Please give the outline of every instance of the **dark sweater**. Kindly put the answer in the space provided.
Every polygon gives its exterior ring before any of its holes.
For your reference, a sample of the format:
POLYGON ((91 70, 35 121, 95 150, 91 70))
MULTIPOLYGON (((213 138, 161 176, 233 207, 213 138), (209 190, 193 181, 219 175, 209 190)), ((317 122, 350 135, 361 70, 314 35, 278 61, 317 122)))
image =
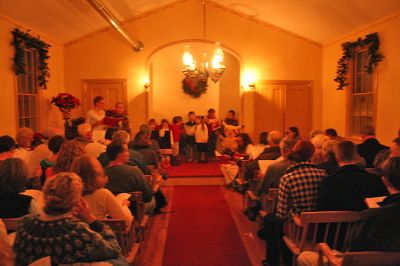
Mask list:
POLYGON ((0 218, 18 218, 28 214, 32 198, 32 197, 26 195, 18 194, 16 195, 0 195, 0 218))
POLYGON ((360 167, 354 164, 352 165, 346 165, 341 167, 333 174, 324 179, 320 187, 318 202, 318 210, 343 210, 358 211, 368 208, 364 202, 365 198, 381 196, 387 195, 387 190, 380 178, 380 177, 368 173, 360 167))
POLYGON ((78 262, 88 262, 105 260, 117 258, 121 249, 115 236, 111 229, 107 226, 97 221, 89 225, 85 223, 72 221, 70 218, 63 218, 52 221, 41 221, 38 216, 30 215, 24 217, 17 230, 15 242, 13 248, 16 255, 15 265, 28 265, 34 261, 47 256, 51 256, 52 265, 65 264, 70 264, 78 262))
POLYGON ((374 168, 373 164, 376 154, 382 150, 390 148, 386 146, 379 143, 379 141, 375 138, 371 138, 366 140, 362 143, 358 145, 357 144, 357 149, 360 156, 364 158, 367 164, 366 168, 374 168))
POLYGON ((116 165, 114 166, 110 166, 105 168, 105 174, 109 178, 106 188, 110 190, 115 195, 122 193, 127 193, 139 191, 143 192, 143 198, 144 202, 151 202, 153 194, 151 185, 147 181, 143 174, 137 167, 125 165, 116 165))
POLYGON ((399 228, 400 220, 400 193, 389 195, 380 205, 383 207, 365 210, 363 213, 363 219, 354 225, 350 233, 348 247, 348 251, 375 251, 396 252, 400 252, 400 232, 399 228))

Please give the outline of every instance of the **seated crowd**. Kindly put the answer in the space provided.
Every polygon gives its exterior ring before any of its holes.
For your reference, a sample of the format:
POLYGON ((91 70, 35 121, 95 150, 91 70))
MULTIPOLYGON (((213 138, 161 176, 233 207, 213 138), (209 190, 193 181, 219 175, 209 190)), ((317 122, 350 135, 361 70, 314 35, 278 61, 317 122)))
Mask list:
MULTIPOLYGON (((137 208, 132 192, 140 192, 145 211, 148 215, 160 213, 162 208, 168 203, 154 177, 158 177, 161 164, 158 147, 153 147, 150 137, 151 131, 144 124, 132 142, 128 132, 123 129, 109 128, 106 133, 107 139, 101 143, 92 140, 92 126, 84 123, 77 127, 78 137, 68 141, 58 129, 47 129, 47 137, 42 139, 40 143, 33 146, 33 131, 27 127, 18 130, 16 140, 8 135, 0 136, 0 218, 24 218, 17 230, 12 252, 8 247, 1 248, 0 258, 11 259, 17 265, 26 265, 46 256, 50 256, 53 264, 68 264, 78 262, 106 261, 114 265, 128 265, 120 253, 121 249, 115 236, 108 226, 100 221, 110 218, 124 221, 128 232, 134 224, 137 208), (7 249, 9 254, 2 254, 7 249), (41 239, 33 242, 32 239, 41 239)), ((6 241, 0 244, 11 245, 6 241)))
MULTIPOLYGON (((390 148, 380 144, 375 135, 375 129, 371 126, 365 126, 362 133, 362 143, 356 144, 349 140, 339 137, 334 129, 328 129, 324 131, 312 131, 307 139, 300 138, 299 130, 295 127, 289 128, 284 138, 282 132, 272 131, 268 134, 266 147, 253 158, 241 156, 221 167, 228 186, 242 193, 248 190, 255 194, 255 201, 248 201, 245 213, 252 222, 257 218, 261 209, 263 196, 268 194, 270 189, 278 189, 275 210, 261 217, 263 225, 259 232, 259 236, 266 241, 266 258, 263 265, 292 265, 292 254, 282 240, 284 232, 284 224, 295 215, 312 211, 362 211, 366 213, 366 219, 361 221, 351 232, 349 251, 385 251, 400 252, 398 242, 400 238, 400 232, 393 225, 400 220, 399 208, 400 156, 400 137, 395 138, 390 148), (383 207, 369 210, 365 198, 386 197, 379 205, 383 207), (253 189, 249 184, 255 180, 258 184, 253 189), (262 163, 267 163, 266 171, 262 172, 262 163), (368 237, 381 241, 368 241, 368 237)), ((251 139, 246 150, 248 154, 253 153, 251 139)), ((317 265, 317 259, 310 263, 301 265, 317 265)))

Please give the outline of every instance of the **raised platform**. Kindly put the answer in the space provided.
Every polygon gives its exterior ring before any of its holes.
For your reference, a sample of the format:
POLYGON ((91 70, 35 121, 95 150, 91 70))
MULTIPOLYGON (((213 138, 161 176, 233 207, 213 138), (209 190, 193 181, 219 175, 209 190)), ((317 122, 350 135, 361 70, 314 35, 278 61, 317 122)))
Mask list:
POLYGON ((220 167, 223 162, 217 161, 219 162, 197 163, 191 162, 183 163, 179 166, 175 166, 168 169, 169 177, 167 181, 166 181, 161 185, 165 186, 178 186, 185 185, 183 186, 192 185, 223 185, 225 182, 222 174, 220 170, 220 167))

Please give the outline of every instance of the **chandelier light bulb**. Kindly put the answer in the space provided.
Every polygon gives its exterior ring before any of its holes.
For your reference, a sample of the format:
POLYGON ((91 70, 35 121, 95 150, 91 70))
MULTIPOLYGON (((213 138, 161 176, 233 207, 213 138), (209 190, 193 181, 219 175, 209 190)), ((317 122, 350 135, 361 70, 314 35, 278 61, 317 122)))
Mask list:
POLYGON ((183 64, 185 67, 194 68, 195 68, 195 61, 194 63, 193 57, 190 51, 190 46, 186 45, 185 47, 184 45, 184 53, 182 58, 183 60, 183 64))

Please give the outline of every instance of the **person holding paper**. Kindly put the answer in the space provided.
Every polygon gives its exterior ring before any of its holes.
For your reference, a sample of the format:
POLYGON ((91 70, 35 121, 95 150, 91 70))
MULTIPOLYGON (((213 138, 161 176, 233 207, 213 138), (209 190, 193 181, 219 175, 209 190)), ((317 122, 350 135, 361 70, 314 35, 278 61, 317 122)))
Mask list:
POLYGON ((105 106, 105 99, 101 96, 96 96, 93 100, 93 108, 88 111, 85 123, 92 125, 93 130, 97 129, 102 130, 104 129, 103 120, 105 116, 105 110, 104 112, 105 106))

